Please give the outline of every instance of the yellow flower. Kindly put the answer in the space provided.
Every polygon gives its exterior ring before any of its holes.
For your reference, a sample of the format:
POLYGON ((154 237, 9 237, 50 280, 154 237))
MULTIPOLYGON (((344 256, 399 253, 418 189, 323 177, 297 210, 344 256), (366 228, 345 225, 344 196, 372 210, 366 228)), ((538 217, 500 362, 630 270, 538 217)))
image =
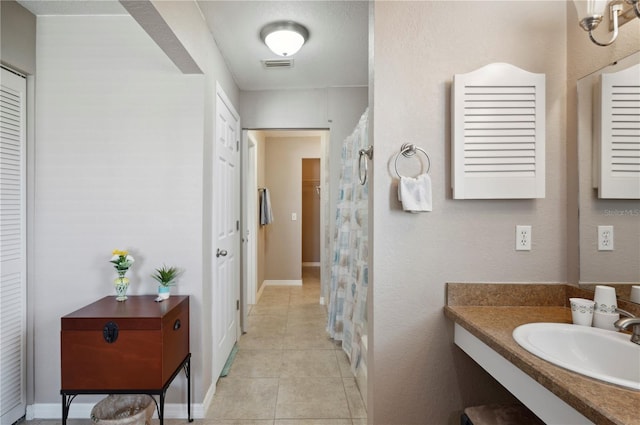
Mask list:
POLYGON ((114 249, 112 253, 112 255, 117 256, 121 256, 126 257, 128 253, 128 251, 124 250, 114 249))

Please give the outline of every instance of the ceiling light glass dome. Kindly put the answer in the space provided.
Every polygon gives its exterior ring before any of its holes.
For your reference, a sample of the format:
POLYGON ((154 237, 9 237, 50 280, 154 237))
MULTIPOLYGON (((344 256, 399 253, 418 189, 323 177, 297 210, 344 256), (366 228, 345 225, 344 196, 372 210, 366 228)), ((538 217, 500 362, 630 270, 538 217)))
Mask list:
POLYGON ((260 33, 261 38, 268 47, 276 54, 280 56, 291 56, 298 52, 309 36, 308 30, 303 26, 297 23, 290 21, 282 21, 269 24, 262 29, 260 33))

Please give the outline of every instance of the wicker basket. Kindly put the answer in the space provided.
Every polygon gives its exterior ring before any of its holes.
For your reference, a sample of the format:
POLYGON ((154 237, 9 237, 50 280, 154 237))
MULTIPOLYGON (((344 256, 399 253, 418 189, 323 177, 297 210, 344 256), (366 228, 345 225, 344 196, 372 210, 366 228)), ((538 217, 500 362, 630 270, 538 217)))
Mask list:
POLYGON ((152 398, 148 395, 110 395, 93 406, 91 413, 91 419, 94 423, 104 425, 149 425, 155 409, 155 404, 152 398))

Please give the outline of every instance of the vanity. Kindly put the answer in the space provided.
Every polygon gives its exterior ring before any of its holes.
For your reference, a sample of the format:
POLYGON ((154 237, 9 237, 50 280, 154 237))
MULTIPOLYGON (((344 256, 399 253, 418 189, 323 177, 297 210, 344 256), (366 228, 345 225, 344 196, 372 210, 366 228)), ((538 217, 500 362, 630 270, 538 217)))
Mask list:
MULTIPOLYGON (((571 312, 567 302, 569 297, 590 297, 589 292, 571 285, 525 284, 486 284, 448 283, 447 288, 447 304, 444 310, 445 315, 454 322, 454 342, 525 405, 548 424, 610 424, 627 425, 640 424, 637 408, 640 404, 640 392, 602 382, 554 365, 532 354, 520 346, 513 338, 512 333, 515 328, 523 324, 537 322, 571 323, 571 312)), ((621 301, 619 306, 636 314, 640 313, 638 305, 621 301)))

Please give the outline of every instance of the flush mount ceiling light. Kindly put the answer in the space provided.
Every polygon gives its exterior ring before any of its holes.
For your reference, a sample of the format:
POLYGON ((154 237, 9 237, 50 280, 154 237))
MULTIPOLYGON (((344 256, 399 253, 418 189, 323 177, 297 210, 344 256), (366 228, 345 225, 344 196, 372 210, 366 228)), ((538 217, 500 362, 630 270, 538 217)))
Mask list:
POLYGON ((280 56, 292 56, 299 50, 309 37, 309 32, 304 26, 292 21, 279 21, 266 25, 260 32, 260 36, 264 43, 276 54, 280 56))
POLYGON ((606 0, 573 0, 578 14, 579 23, 582 28, 589 33, 589 37, 593 43, 599 46, 609 46, 617 39, 619 26, 627 22, 633 18, 633 14, 640 18, 640 12, 638 0, 623 0, 632 6, 627 10, 623 11, 623 1, 611 1, 610 3, 606 0), (600 42, 594 38, 593 32, 603 20, 603 16, 607 9, 612 23, 611 28, 613 34, 610 40, 604 43, 600 42), (623 16, 627 19, 619 24, 619 16, 623 16), (631 10, 634 10, 632 15, 631 10))

